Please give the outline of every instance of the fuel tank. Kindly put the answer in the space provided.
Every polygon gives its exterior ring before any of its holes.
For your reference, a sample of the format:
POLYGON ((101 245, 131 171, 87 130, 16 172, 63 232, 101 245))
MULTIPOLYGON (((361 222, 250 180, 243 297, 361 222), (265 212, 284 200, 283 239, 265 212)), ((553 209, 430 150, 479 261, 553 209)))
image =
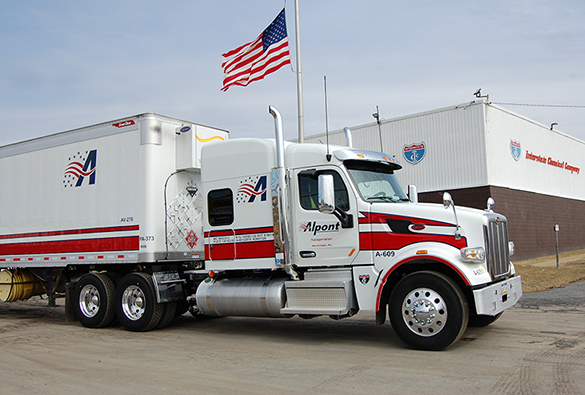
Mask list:
POLYGON ((285 282, 291 278, 240 278, 216 280, 209 278, 200 284, 196 293, 196 302, 199 309, 204 315, 213 316, 241 316, 264 317, 276 317, 285 318, 292 317, 292 315, 281 314, 280 310, 284 307, 286 301, 285 282))

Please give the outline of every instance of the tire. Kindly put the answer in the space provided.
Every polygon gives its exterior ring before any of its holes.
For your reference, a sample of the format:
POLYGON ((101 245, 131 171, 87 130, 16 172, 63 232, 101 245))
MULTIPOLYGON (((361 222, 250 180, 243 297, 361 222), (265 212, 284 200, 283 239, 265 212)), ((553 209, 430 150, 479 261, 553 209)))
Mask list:
POLYGON ((99 328, 104 327, 112 323, 116 316, 115 305, 115 288, 110 278, 105 273, 90 273, 81 277, 75 286, 74 297, 74 312, 77 319, 83 326, 90 328, 99 328))
POLYGON ((177 306, 177 302, 173 301, 174 302, 168 302, 163 304, 163 310, 162 317, 155 329, 160 329, 164 328, 170 324, 175 317, 176 316, 177 306))
POLYGON ((500 313, 494 316, 484 315, 478 315, 474 314, 469 317, 469 321, 468 326, 473 327, 484 327, 489 325, 499 319, 502 314, 502 312, 500 312, 500 313))
POLYGON ((467 302, 458 285, 448 277, 440 273, 434 272, 417 272, 404 277, 395 287, 391 294, 388 306, 390 319, 393 328, 398 337, 408 346, 415 349, 430 350, 442 350, 453 344, 461 338, 467 328, 469 317, 469 310, 467 302))
POLYGON ((163 313, 163 304, 157 303, 155 293, 152 277, 148 274, 140 272, 135 272, 127 275, 121 279, 118 285, 116 295, 116 314, 121 325, 126 329, 131 331, 140 332, 148 331, 153 329, 160 323, 163 313))

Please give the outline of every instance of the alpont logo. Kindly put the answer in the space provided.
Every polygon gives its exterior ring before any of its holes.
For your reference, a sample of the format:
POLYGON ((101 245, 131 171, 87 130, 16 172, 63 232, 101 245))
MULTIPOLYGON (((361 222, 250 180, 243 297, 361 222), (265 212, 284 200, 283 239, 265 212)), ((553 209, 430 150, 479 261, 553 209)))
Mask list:
POLYGON ((240 186, 237 191, 236 198, 237 203, 253 203, 258 195, 261 201, 266 201, 267 197, 267 176, 263 176, 249 177, 241 181, 240 182, 240 186))
POLYGON ((96 176, 97 154, 97 150, 91 150, 84 153, 79 152, 68 159, 69 162, 65 169, 63 183, 64 187, 81 187, 86 177, 89 179, 88 184, 91 185, 95 184, 96 176))
POLYGON ((515 161, 519 161, 521 157, 521 144, 519 141, 511 140, 510 143, 511 154, 515 161))
POLYGON ((301 223, 299 227, 299 231, 304 233, 308 232, 314 235, 318 233, 335 232, 339 232, 340 226, 340 222, 332 223, 317 223, 317 221, 310 221, 301 223))
POLYGON ((413 143, 409 145, 404 145, 403 150, 403 155, 406 161, 411 164, 415 165, 421 162, 424 158, 426 154, 426 146, 423 140, 419 143, 413 143))

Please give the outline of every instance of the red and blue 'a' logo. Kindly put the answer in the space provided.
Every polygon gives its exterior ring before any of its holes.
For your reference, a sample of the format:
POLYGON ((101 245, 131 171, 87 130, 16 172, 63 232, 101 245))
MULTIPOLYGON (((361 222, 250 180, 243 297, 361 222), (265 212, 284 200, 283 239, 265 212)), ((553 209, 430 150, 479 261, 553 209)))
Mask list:
POLYGON ((260 197, 260 201, 266 201, 267 197, 267 176, 263 176, 249 177, 241 181, 236 196, 236 201, 239 203, 251 203, 255 201, 256 197, 260 197))
POLYGON ((64 187, 80 187, 86 178, 88 178, 88 184, 91 185, 95 184, 96 177, 97 155, 97 150, 91 150, 84 153, 79 152, 68 159, 69 161, 64 172, 64 178, 63 183, 64 187))
POLYGON ((403 155, 406 161, 411 164, 415 165, 421 162, 424 158, 426 154, 426 146, 423 140, 422 142, 418 143, 413 143, 409 145, 404 145, 403 150, 403 155))

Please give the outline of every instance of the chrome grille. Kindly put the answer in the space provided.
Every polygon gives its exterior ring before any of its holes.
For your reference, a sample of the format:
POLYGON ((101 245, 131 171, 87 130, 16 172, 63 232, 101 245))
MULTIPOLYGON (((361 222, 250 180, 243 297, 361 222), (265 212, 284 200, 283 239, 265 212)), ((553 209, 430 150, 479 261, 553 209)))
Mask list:
POLYGON ((484 214, 484 233, 486 256, 488 270, 493 279, 507 275, 510 271, 510 262, 507 221, 505 217, 497 214, 484 214))

